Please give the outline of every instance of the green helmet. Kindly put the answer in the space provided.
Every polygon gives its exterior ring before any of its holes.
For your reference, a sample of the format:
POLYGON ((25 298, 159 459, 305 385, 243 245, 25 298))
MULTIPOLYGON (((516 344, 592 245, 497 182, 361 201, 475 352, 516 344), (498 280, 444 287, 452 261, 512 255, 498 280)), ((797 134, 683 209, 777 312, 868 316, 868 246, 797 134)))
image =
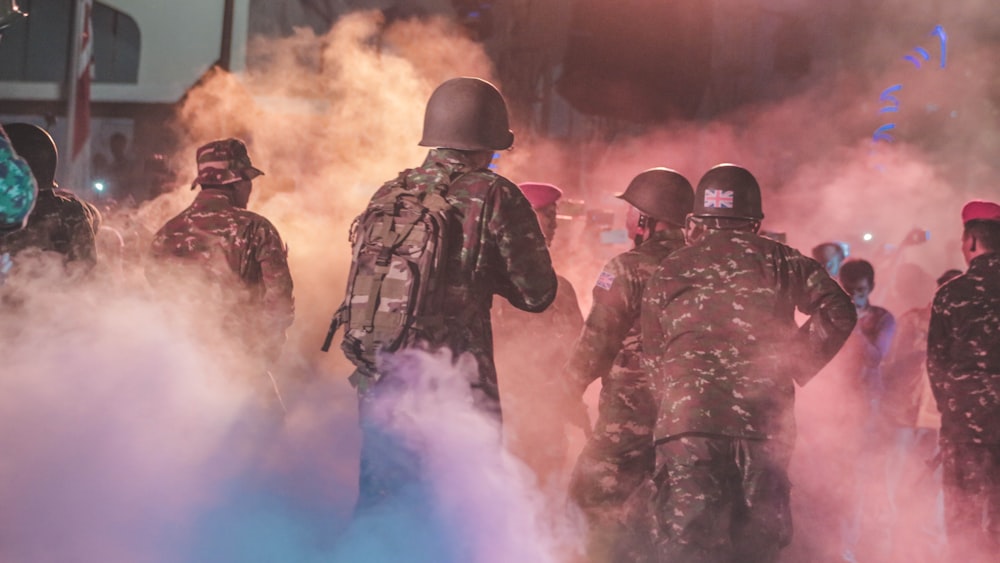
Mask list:
POLYGON ((745 168, 732 164, 725 163, 714 166, 701 178, 696 189, 694 207, 692 215, 696 217, 711 217, 741 219, 760 221, 764 217, 760 187, 753 175, 745 168))
POLYGON ((14 0, 0 0, 0 33, 16 21, 28 15, 23 12, 22 13, 14 0))
POLYGON ((685 218, 693 210, 694 194, 690 182, 681 174, 671 169, 659 167, 649 169, 638 174, 630 183, 624 192, 615 196, 626 201, 645 215, 657 220, 683 227, 685 218))
POLYGON ((450 148, 464 150, 505 150, 513 145, 513 134, 509 127, 507 108, 502 95, 491 83, 477 78, 461 77, 446 81, 433 92, 426 106, 421 146, 450 148))

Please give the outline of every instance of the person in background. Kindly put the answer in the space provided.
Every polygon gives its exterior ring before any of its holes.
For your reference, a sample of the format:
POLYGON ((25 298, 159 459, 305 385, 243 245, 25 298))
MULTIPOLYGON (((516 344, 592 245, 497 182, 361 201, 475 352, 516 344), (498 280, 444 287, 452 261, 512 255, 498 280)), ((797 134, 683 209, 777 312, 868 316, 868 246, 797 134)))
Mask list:
POLYGON ((274 225, 266 218, 247 209, 255 179, 264 173, 253 166, 244 143, 234 138, 211 141, 196 150, 196 159, 198 174, 191 188, 201 185, 201 190, 187 208, 164 224, 156 233, 151 243, 145 272, 150 284, 170 298, 216 296, 207 306, 219 308, 221 331, 228 343, 260 365, 264 376, 250 381, 267 397, 282 400, 270 370, 280 357, 288 328, 294 320, 293 282, 287 260, 287 249, 274 225), (194 288, 193 295, 185 295, 186 288, 194 288))
MULTIPOLYGON (((883 387, 880 414, 889 430, 891 447, 886 471, 890 527, 885 531, 893 536, 892 551, 888 560, 932 563, 942 559, 943 522, 937 505, 941 490, 940 475, 930 464, 937 451, 938 433, 941 418, 936 406, 926 368, 928 330, 931 314, 931 302, 924 306, 908 310, 897 319, 896 335, 883 369, 883 387)), ((938 288, 963 272, 952 268, 936 279, 938 288)))
MULTIPOLYGON (((509 449, 534 471, 543 489, 550 490, 558 484, 567 461, 568 441, 564 426, 571 415, 567 410, 570 406, 554 400, 561 384, 558 377, 568 357, 570 348, 583 326, 583 317, 573 285, 565 277, 557 275, 558 287, 554 302, 542 313, 529 313, 518 309, 503 299, 494 299, 493 317, 494 337, 494 354, 497 367, 499 388, 504 408, 504 429, 509 449)), ((517 185, 531 205, 547 244, 550 249, 556 233, 558 200, 562 197, 562 190, 549 183, 527 182, 517 185)))
POLYGON ((812 257, 824 267, 830 276, 836 278, 838 277, 841 265, 848 255, 847 246, 845 243, 830 241, 821 243, 813 248, 811 253, 812 257))

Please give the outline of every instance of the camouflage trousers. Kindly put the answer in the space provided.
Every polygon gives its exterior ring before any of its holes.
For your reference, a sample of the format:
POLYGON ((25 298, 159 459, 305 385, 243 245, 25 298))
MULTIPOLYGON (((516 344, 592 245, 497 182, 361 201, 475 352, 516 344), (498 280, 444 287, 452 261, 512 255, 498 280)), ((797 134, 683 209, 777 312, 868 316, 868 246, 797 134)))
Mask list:
POLYGON ((655 495, 653 501, 656 520, 656 561, 686 563, 760 563, 777 561, 779 550, 790 543, 792 534, 790 503, 790 484, 786 473, 792 448, 773 440, 753 440, 690 434, 658 443, 656 449, 655 495))
POLYGON ((963 562, 996 561, 997 553, 1000 549, 1000 445, 987 445, 968 443, 957 443, 942 439, 941 446, 945 516, 945 525, 949 544, 950 560, 963 562))
POLYGON ((616 384, 610 382, 601 389, 598 420, 575 465, 570 484, 570 495, 583 512, 588 522, 590 531, 588 554, 592 562, 621 562, 637 560, 642 538, 634 537, 638 529, 630 523, 643 514, 632 514, 626 503, 643 482, 651 480, 654 463, 654 453, 652 432, 656 414, 656 406, 649 388, 643 384, 616 384))

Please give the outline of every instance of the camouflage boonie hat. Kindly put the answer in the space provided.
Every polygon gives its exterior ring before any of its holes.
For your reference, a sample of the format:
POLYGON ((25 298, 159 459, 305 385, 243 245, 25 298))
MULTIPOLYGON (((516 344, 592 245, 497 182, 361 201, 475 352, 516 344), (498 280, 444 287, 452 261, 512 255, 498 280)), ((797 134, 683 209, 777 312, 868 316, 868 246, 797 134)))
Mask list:
POLYGON ((251 180, 264 173, 252 166, 245 144, 237 139, 231 138, 211 142, 204 145, 196 151, 196 158, 198 169, 198 175, 192 184, 192 190, 198 184, 224 185, 238 182, 242 180, 251 180))

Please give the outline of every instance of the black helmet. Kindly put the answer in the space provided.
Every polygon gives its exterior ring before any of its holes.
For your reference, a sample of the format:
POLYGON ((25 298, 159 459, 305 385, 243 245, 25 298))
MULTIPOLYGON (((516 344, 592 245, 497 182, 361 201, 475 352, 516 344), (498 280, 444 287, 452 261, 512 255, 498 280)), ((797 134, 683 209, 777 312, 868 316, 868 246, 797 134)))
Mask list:
POLYGON ((509 127, 507 108, 501 93, 490 83, 479 78, 461 77, 446 81, 435 90, 428 101, 424 117, 423 136, 419 145, 467 150, 502 150, 512 147, 513 135, 509 127))
POLYGON ((693 209, 694 193, 690 182, 681 174, 671 169, 659 167, 649 169, 638 174, 630 183, 624 192, 616 195, 636 208, 645 215, 657 220, 683 227, 685 218, 693 209))
POLYGON ((40 190, 52 187, 58 162, 58 154, 56 146, 52 138, 46 130, 36 125, 25 123, 2 124, 15 152, 27 162, 40 190))
POLYGON ((755 220, 759 221, 764 218, 760 188, 755 178, 747 169, 737 165, 725 163, 712 167, 699 181, 695 195, 694 209, 692 215, 696 217, 712 217, 755 220))

